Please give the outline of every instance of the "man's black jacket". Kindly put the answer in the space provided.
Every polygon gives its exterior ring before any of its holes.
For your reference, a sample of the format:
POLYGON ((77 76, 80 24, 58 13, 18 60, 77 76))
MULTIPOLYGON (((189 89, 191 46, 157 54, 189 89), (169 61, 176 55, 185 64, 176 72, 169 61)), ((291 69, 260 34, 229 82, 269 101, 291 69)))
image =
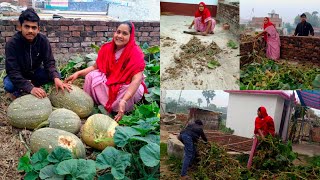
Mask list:
POLYGON ((43 34, 39 33, 34 40, 33 43, 29 43, 23 36, 21 32, 17 32, 6 44, 5 49, 6 60, 5 62, 6 72, 15 87, 26 92, 30 93, 34 85, 28 80, 32 79, 34 71, 42 66, 48 72, 50 79, 59 78, 59 75, 56 69, 55 64, 55 60, 53 56, 50 44, 47 38, 43 34))
POLYGON ((295 31, 294 35, 303 36, 309 36, 309 34, 313 36, 314 36, 314 30, 311 24, 307 22, 301 22, 299 23, 298 23, 296 28, 295 31))

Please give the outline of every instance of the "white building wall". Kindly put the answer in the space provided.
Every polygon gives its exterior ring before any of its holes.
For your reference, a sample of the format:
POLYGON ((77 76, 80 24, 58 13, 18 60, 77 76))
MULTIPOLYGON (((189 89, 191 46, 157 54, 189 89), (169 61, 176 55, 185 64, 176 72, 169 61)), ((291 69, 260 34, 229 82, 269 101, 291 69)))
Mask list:
POLYGON ((269 115, 275 119, 275 127, 277 132, 280 126, 282 110, 283 108, 283 104, 284 100, 280 97, 275 95, 262 95, 246 94, 242 94, 230 93, 229 97, 229 101, 227 117, 226 126, 234 130, 234 134, 239 136, 251 138, 254 134, 254 122, 257 115, 257 109, 261 106, 265 106, 269 115))

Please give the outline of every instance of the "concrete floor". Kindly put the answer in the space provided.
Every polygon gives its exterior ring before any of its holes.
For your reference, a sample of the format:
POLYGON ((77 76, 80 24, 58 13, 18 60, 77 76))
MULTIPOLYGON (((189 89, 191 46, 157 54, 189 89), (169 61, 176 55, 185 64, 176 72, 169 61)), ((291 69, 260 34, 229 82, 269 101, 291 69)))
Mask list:
POLYGON ((320 144, 293 144, 293 151, 298 153, 301 154, 311 156, 309 157, 315 156, 319 156, 320 154, 320 144))
MULTIPOLYGON (((214 69, 210 69, 204 66, 204 70, 198 76, 194 76, 196 69, 187 69, 182 73, 180 78, 174 79, 172 78, 161 81, 161 88, 170 90, 187 89, 191 90, 202 89, 216 89, 229 90, 240 89, 237 81, 239 78, 239 57, 237 56, 239 53, 239 49, 232 49, 227 47, 227 43, 230 39, 236 42, 239 40, 228 31, 222 30, 221 24, 217 24, 214 30, 215 34, 206 36, 195 36, 200 39, 203 44, 210 44, 213 40, 223 51, 216 56, 221 66, 214 69), (202 85, 196 85, 191 82, 199 82, 202 81, 202 85)), ((174 39, 176 43, 168 47, 163 47, 164 40, 161 38, 161 77, 166 76, 165 70, 170 67, 175 67, 174 55, 179 55, 180 51, 181 51, 180 46, 187 43, 193 36, 189 34, 181 33, 184 31, 190 31, 188 28, 194 18, 190 16, 161 16, 161 28, 160 26, 161 37, 168 37, 174 39)))

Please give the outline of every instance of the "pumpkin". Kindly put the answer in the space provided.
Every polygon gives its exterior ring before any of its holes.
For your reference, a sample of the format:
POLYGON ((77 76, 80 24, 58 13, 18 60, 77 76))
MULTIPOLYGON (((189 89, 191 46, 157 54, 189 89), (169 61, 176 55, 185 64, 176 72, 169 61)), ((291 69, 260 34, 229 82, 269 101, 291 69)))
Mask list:
POLYGON ((96 114, 89 117, 86 122, 83 126, 81 132, 81 137, 83 141, 84 142, 89 146, 99 150, 103 150, 108 146, 114 146, 114 143, 113 136, 115 132, 115 129, 118 125, 118 123, 114 120, 108 116, 103 114, 96 114))
POLYGON ((85 158, 86 153, 84 144, 81 141, 77 136, 69 132, 62 130, 50 128, 43 128, 33 132, 30 139, 30 147, 33 153, 38 151, 39 149, 44 148, 50 153, 55 147, 60 146, 64 148, 69 149, 72 153, 74 158, 85 158))
POLYGON ((62 108, 60 109, 54 110, 50 115, 48 119, 49 127, 52 128, 64 130, 68 132, 75 134, 79 132, 81 127, 81 121, 78 115, 72 111, 67 109, 62 108))
POLYGON ((64 93, 60 90, 57 95, 55 92, 55 88, 53 88, 53 90, 49 97, 53 106, 59 108, 65 108, 70 110, 76 113, 80 118, 84 118, 89 116, 93 110, 94 104, 94 103, 91 97, 85 92, 80 88, 74 85, 70 85, 72 86, 72 91, 69 93, 65 88, 64 93))
POLYGON ((47 120, 52 111, 52 106, 50 102, 49 98, 45 97, 47 98, 40 99, 30 94, 29 94, 16 99, 10 104, 7 110, 8 122, 13 126, 19 128, 35 129, 38 125, 47 120))

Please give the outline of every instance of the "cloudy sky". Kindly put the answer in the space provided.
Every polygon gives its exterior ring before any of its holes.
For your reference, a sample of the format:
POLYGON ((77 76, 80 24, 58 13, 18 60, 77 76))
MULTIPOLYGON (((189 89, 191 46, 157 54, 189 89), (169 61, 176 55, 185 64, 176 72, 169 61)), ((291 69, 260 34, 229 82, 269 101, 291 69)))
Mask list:
POLYGON ((293 23, 294 19, 298 14, 302 14, 304 12, 309 12, 318 11, 320 14, 320 0, 241 0, 240 3, 240 18, 243 19, 250 19, 255 16, 256 17, 262 17, 266 16, 273 10, 281 16, 284 22, 288 22, 293 23), (252 12, 252 9, 254 9, 254 12, 252 12))
MULTIPOLYGON (((202 94, 202 90, 183 90, 181 96, 182 97, 188 101, 196 102, 197 103, 198 98, 201 98, 203 101, 202 105, 206 105, 206 101, 202 94)), ((216 106, 225 107, 228 105, 229 95, 229 94, 223 91, 219 90, 215 90, 216 95, 213 100, 212 103, 216 105, 216 106)), ((180 90, 167 90, 166 93, 167 91, 166 97, 171 97, 174 99, 178 99, 180 92, 180 90)))

